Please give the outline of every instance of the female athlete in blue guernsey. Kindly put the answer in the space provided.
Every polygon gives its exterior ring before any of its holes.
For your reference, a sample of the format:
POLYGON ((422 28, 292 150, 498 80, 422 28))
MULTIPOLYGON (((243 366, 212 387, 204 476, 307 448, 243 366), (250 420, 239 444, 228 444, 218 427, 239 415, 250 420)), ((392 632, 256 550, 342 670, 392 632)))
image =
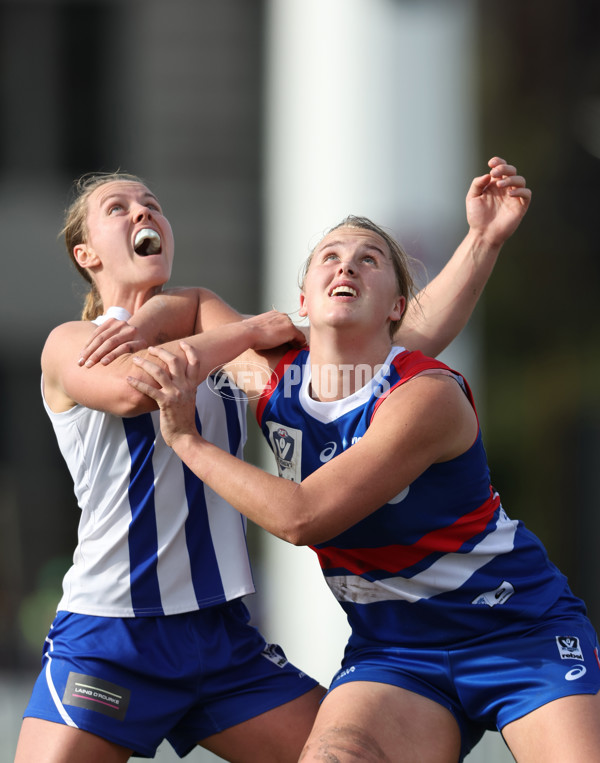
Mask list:
MULTIPOLYGON (((327 584, 347 615, 351 630, 342 665, 330 684, 330 691, 350 681, 370 681, 395 684, 441 704, 453 714, 461 732, 461 761, 487 730, 496 730, 559 697, 581 693, 595 694, 600 686, 598 642, 583 602, 571 593, 564 575, 550 562, 542 542, 519 521, 509 519, 492 485, 480 428, 470 449, 450 461, 433 464, 403 491, 373 513, 326 542, 313 545, 327 584)), ((376 415, 385 415, 385 399, 398 387, 420 375, 432 373, 452 376, 475 408, 467 380, 441 362, 394 346, 380 370, 364 387, 342 399, 329 402, 317 401, 310 396, 311 374, 309 350, 291 351, 281 359, 257 407, 257 419, 274 453, 280 477, 298 482, 360 440, 376 415)))
MULTIPOLYGON (((566 579, 548 559, 543 545, 520 522, 508 518, 492 485, 480 430, 472 447, 456 459, 430 466, 416 481, 380 509, 331 540, 314 546, 327 584, 347 614, 352 629, 351 646, 376 641, 405 646, 468 645, 487 638, 490 631, 510 633, 521 626, 520 617, 537 618, 554 606, 566 589, 566 579)), ((395 346, 381 369, 366 386, 350 396, 329 403, 310 398, 310 367, 308 350, 287 353, 275 371, 276 385, 264 395, 257 414, 260 426, 275 455, 280 476, 299 482, 320 466, 357 442, 365 433, 376 413, 385 416, 385 398, 396 388, 422 373, 450 373, 473 402, 465 379, 440 362, 395 346)))
MULTIPOLYGON (((278 461, 279 477, 245 463, 203 439, 194 426, 192 405, 195 389, 187 376, 200 360, 196 348, 183 345, 185 360, 164 349, 150 350, 163 364, 146 359, 139 362, 159 387, 129 376, 129 384, 158 402, 162 435, 194 473, 252 520, 286 541, 314 548, 329 587, 347 614, 352 631, 340 669, 334 677, 303 750, 302 760, 420 760, 438 763, 462 760, 486 729, 500 729, 517 761, 597 760, 600 753, 600 663, 597 638, 582 601, 571 593, 566 579, 549 560, 542 543, 519 522, 508 518, 492 485, 475 406, 465 378, 441 362, 392 344, 413 288, 407 256, 387 232, 367 219, 350 216, 328 231, 309 256, 302 279, 299 314, 310 321, 310 350, 248 352, 227 370, 261 362, 271 371, 270 382, 246 380, 245 391, 278 461)), ((515 188, 513 200, 519 206, 521 191, 515 188)))

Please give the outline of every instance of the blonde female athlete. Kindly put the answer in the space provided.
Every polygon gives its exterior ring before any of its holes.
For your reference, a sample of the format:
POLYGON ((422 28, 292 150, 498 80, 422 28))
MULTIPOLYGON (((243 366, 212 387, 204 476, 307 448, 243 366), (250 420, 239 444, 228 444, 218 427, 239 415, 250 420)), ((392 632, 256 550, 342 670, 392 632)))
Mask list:
POLYGON ((246 353, 229 367, 233 374, 243 361, 267 363, 273 375, 263 389, 248 389, 259 423, 276 456, 280 477, 271 476, 207 442, 195 427, 191 411, 198 354, 184 342, 185 359, 161 349, 151 351, 161 363, 139 358, 135 363, 151 375, 160 389, 134 376, 129 383, 161 405, 161 430, 166 440, 193 472, 245 515, 279 537, 314 549, 329 587, 349 618, 351 634, 340 670, 333 679, 301 757, 301 761, 415 761, 453 763, 463 759, 486 729, 499 729, 518 763, 575 763, 600 759, 600 667, 598 639, 581 600, 574 596, 537 537, 506 513, 492 485, 473 399, 465 378, 439 361, 391 344, 413 288, 404 252, 387 233, 367 219, 350 217, 331 230, 314 249, 307 265, 300 298, 301 313, 310 319, 310 348, 246 353))
MULTIPOLYGON (((161 292, 170 275, 174 249, 172 230, 154 194, 134 176, 113 175, 90 178, 80 184, 78 196, 66 215, 65 236, 69 253, 91 286, 82 320, 64 324, 51 331, 42 354, 42 391, 44 404, 71 475, 81 512, 77 548, 63 583, 63 595, 44 647, 43 667, 26 710, 15 758, 16 762, 126 761, 133 753, 152 758, 161 741, 167 738, 181 757, 199 743, 230 761, 294 761, 309 732, 323 689, 287 662, 279 647, 268 644, 250 624, 241 597, 254 591, 247 551, 243 518, 196 478, 163 442, 153 402, 136 392, 124 381, 131 370, 131 356, 123 356, 109 366, 86 367, 80 360, 81 348, 105 319, 133 319, 151 298, 168 299, 161 292)), ((187 335, 202 332, 218 353, 227 347, 269 346, 304 337, 285 316, 273 313, 244 320, 211 292, 200 289, 173 293, 160 327, 167 336, 171 326, 192 304, 194 316, 185 329, 187 335)), ((217 396, 201 383, 196 395, 196 415, 205 436, 241 457, 246 431, 245 404, 240 395, 217 396)))

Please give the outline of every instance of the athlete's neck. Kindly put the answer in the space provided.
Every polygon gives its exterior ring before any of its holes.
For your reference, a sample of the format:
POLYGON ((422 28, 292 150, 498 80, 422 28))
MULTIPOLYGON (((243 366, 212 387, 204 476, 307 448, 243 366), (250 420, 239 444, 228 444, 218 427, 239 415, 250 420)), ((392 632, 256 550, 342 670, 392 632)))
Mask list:
POLYGON ((391 349, 391 341, 389 337, 362 343, 355 337, 345 337, 343 342, 322 341, 322 338, 311 334, 310 354, 311 374, 311 397, 323 402, 343 399, 351 395, 370 381, 385 361, 391 349))

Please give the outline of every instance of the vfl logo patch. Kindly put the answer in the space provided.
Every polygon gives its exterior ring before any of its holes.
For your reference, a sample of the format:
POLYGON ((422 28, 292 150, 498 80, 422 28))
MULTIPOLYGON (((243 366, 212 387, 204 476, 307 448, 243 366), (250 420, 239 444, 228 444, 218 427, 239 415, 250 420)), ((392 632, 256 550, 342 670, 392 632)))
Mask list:
POLYGON ((280 477, 297 482, 301 482, 302 431, 289 427, 284 427, 280 424, 272 421, 268 421, 267 425, 269 432, 269 441, 277 462, 278 472, 280 477))
POLYGON ((104 680, 95 677, 74 672, 70 672, 62 700, 63 704, 87 709, 107 715, 118 720, 124 720, 130 699, 130 690, 104 680))
POLYGON ((568 636, 556 636, 556 640, 557 646, 561 659, 565 659, 584 660, 583 654, 580 645, 578 637, 568 636))
POLYGON ((486 605, 490 607, 505 603, 514 593, 514 588, 510 582, 503 581, 497 589, 480 594, 472 600, 472 604, 477 605, 486 605))

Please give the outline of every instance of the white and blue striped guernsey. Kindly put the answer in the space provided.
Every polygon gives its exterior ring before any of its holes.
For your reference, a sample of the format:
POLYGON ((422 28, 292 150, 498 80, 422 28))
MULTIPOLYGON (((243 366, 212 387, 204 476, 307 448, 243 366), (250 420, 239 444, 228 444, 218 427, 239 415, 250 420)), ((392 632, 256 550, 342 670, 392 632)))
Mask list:
MULTIPOLYGON (((78 405, 63 413, 53 413, 43 400, 56 434, 59 446, 71 474, 81 514, 73 563, 63 579, 63 594, 57 609, 83 614, 113 617, 161 616, 187 612, 222 603, 254 591, 246 543, 244 518, 198 479, 165 443, 160 432, 158 411, 126 419, 78 405)), ((197 424, 204 438, 241 458, 246 438, 246 398, 242 392, 230 386, 222 397, 205 382, 198 389, 196 400, 197 424)))

